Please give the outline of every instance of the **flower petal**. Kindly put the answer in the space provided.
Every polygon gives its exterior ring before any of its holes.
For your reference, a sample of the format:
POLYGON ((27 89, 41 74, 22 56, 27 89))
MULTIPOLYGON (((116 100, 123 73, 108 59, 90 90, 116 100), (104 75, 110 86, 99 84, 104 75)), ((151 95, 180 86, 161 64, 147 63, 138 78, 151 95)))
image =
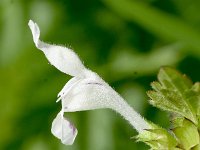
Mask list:
POLYGON ((78 77, 84 76, 84 71, 87 70, 82 63, 78 56, 70 49, 62 46, 52 45, 43 42, 39 40, 40 34, 40 30, 37 24, 30 20, 28 24, 31 30, 33 37, 34 42, 37 48, 43 51, 50 63, 56 67, 59 70, 63 72, 72 76, 80 76, 78 77))
POLYGON ((60 112, 56 117, 53 122, 52 125, 51 131, 53 135, 60 139, 63 144, 68 145, 72 145, 76 137, 77 133, 78 133, 76 128, 65 118, 64 117, 62 112, 60 112))
POLYGON ((38 47, 38 43, 40 43, 39 40, 40 35, 40 31, 38 25, 31 20, 30 19, 28 24, 31 30, 33 37, 34 42, 36 46, 37 47, 38 47))
POLYGON ((119 96, 111 87, 101 80, 96 80, 88 78, 86 79, 85 79, 80 82, 74 87, 63 97, 62 98, 62 106, 64 111, 66 112, 70 112, 87 110, 105 108, 112 108, 112 109, 116 106, 118 99, 119 101, 119 96))
POLYGON ((56 102, 59 102, 71 89, 81 81, 81 79, 76 77, 74 77, 68 81, 59 93, 58 96, 58 98, 56 102))

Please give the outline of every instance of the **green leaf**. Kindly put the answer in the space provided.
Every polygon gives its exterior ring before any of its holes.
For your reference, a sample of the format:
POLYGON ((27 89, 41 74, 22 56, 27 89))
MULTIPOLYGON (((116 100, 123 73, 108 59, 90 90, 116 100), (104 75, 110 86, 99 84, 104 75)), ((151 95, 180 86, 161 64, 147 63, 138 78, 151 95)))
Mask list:
POLYGON ((154 106, 159 108, 165 110, 172 112, 175 112, 180 114, 184 116, 188 116, 187 112, 185 109, 181 110, 181 109, 185 107, 179 103, 180 97, 176 97, 175 94, 170 91, 166 90, 161 90, 161 92, 149 91, 147 93, 150 98, 151 98, 150 103, 151 104, 154 106))
POLYGON ((138 141, 141 141, 147 144, 153 149, 167 149, 172 150, 177 149, 188 150, 192 149, 193 150, 200 150, 200 137, 199 133, 200 129, 200 83, 198 82, 193 85, 191 81, 184 75, 173 69, 169 67, 162 67, 158 74, 158 82, 156 81, 151 84, 153 91, 148 91, 147 94, 151 98, 150 103, 156 107, 160 108, 160 109, 169 111, 170 113, 171 132, 167 132, 167 130, 161 128, 154 124, 150 124, 150 129, 146 130, 138 135, 138 141))
POLYGON ((196 112, 197 117, 198 121, 198 128, 200 131, 200 82, 198 82, 194 84, 191 90, 191 94, 187 96, 190 97, 190 102, 195 110, 196 112))
POLYGON ((194 108, 198 117, 200 116, 200 82, 198 82, 194 84, 191 90, 191 94, 187 96, 190 97, 190 101, 192 104, 192 105, 194 108))
POLYGON ((194 109, 191 100, 193 95, 195 99, 196 100, 192 100, 193 101, 197 102, 196 97, 197 96, 194 96, 194 90, 191 90, 193 86, 192 87, 192 82, 184 75, 181 74, 175 70, 171 68, 167 67, 162 67, 159 72, 158 77, 159 82, 155 82, 151 83, 152 87, 155 91, 148 91, 147 94, 151 99, 150 104, 161 109, 169 111, 173 113, 175 112, 176 113, 190 120, 196 124, 198 124, 197 118, 196 116, 196 112, 199 107, 195 108, 194 109))
POLYGON ((187 90, 188 90, 192 87, 192 83, 191 80, 190 80, 184 75, 180 74, 180 72, 176 71, 176 70, 169 67, 162 67, 159 72, 158 74, 158 78, 159 82, 163 85, 163 87, 168 89, 175 90, 179 91, 179 93, 184 92, 187 90))

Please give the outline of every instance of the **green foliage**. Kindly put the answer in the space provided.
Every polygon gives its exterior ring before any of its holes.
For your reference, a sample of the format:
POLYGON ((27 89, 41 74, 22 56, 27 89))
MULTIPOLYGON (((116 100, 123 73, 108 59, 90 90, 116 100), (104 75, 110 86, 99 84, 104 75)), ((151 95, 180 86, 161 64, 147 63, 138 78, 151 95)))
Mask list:
POLYGON ((198 129, 200 124, 199 115, 200 106, 199 104, 200 102, 199 95, 200 97, 199 82, 198 82, 193 85, 191 81, 184 75, 173 69, 169 67, 162 67, 158 74, 158 82, 153 82, 151 85, 154 91, 148 91, 147 94, 151 99, 149 103, 156 107, 169 112, 171 116, 170 119, 171 127, 169 133, 164 129, 153 124, 150 123, 151 129, 145 131, 138 136, 138 140, 146 143, 153 149, 181 149, 185 150, 194 149, 199 149, 200 142, 199 136, 200 134, 198 129))
POLYGON ((151 32, 155 33, 158 36, 164 39, 177 41, 181 41, 184 45, 192 47, 192 51, 195 55, 196 54, 200 55, 199 46, 199 42, 200 38, 199 33, 198 31, 195 31, 195 29, 189 26, 182 21, 175 17, 161 11, 153 8, 149 5, 143 2, 127 0, 105 0, 105 3, 108 5, 121 16, 122 16, 126 19, 131 21, 136 22, 151 32), (165 30, 168 29, 170 30, 165 30))

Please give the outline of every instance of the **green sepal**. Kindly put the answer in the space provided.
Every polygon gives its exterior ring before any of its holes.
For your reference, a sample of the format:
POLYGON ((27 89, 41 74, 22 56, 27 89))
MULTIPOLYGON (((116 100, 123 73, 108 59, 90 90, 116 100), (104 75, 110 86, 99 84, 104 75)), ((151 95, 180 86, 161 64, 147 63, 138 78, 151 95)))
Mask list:
POLYGON ((150 149, 161 150, 159 149, 168 150, 176 150, 180 149, 175 147, 179 144, 178 143, 174 137, 173 135, 172 135, 166 130, 152 123, 149 124, 150 128, 150 129, 145 130, 139 134, 136 138, 137 138, 137 141, 143 142, 150 146, 152 148, 150 149))
POLYGON ((177 139, 179 144, 178 143, 178 147, 182 148, 183 149, 188 150, 193 148, 199 144, 199 135, 198 131, 197 126, 193 124, 194 123, 189 120, 186 119, 179 121, 179 128, 178 126, 172 129, 172 130, 175 135, 177 139))

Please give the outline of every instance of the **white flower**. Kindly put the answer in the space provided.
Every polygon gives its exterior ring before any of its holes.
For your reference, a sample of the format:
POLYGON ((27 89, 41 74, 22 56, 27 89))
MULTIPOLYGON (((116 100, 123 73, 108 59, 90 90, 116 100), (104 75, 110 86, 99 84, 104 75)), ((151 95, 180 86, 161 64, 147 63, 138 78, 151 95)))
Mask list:
POLYGON ((74 77, 69 80, 58 95, 57 103, 60 99, 62 104, 62 109, 53 122, 51 132, 52 130, 53 135, 60 139, 64 144, 69 145, 73 144, 75 138, 77 134, 77 130, 75 128, 64 116, 64 112, 70 112, 88 110, 104 108, 109 108, 114 110, 121 114, 138 132, 142 132, 144 129, 148 129, 148 123, 144 121, 144 119, 127 104, 119 94, 115 91, 104 81, 95 73, 86 68, 82 63, 79 58, 71 49, 64 47, 55 45, 51 45, 43 42, 39 40, 40 32, 39 28, 37 24, 30 20, 29 25, 33 35, 33 39, 35 44, 38 49, 42 50, 51 64, 61 71, 74 77))

